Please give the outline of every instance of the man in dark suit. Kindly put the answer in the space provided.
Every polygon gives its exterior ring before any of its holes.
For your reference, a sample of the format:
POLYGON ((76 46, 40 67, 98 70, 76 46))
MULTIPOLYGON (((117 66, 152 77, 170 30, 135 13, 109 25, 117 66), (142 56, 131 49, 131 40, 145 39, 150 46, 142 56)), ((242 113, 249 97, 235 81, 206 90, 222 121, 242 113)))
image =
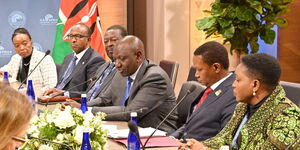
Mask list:
MULTIPOLYGON (((95 74, 95 80, 91 82, 85 91, 75 91, 73 90, 67 91, 56 89, 52 89, 52 92, 56 94, 53 95, 60 95, 64 94, 66 96, 74 98, 75 97, 81 97, 82 92, 87 94, 87 100, 89 101, 95 98, 102 92, 103 92, 108 89, 109 86, 116 72, 117 72, 114 66, 113 57, 113 50, 117 42, 118 41, 127 35, 128 35, 127 31, 122 26, 118 25, 113 25, 107 29, 105 34, 104 35, 104 39, 105 49, 108 56, 111 60, 111 61, 105 63, 99 67, 95 74)), ((77 105, 81 105, 76 102, 75 103, 70 106, 77 105)), ((66 100, 71 103, 72 101, 70 100, 66 100)))
MULTIPOLYGON (((142 108, 148 108, 147 112, 138 112, 138 125, 142 127, 156 127, 173 107, 176 103, 175 95, 169 77, 161 68, 145 58, 144 46, 141 40, 134 36, 127 36, 119 41, 114 50, 113 56, 115 61, 115 65, 118 71, 113 79, 110 87, 106 92, 102 93, 96 98, 88 103, 88 106, 92 107, 92 113, 101 112, 107 113, 106 120, 121 121, 130 121, 130 112, 139 110, 142 108)), ((160 128, 162 130, 169 132, 171 132, 177 129, 177 116, 174 112, 160 128)))
POLYGON ((195 76, 199 82, 207 87, 207 88, 196 97, 187 96, 185 100, 193 100, 190 106, 189 110, 189 114, 186 123, 176 131, 170 135, 176 138, 181 139, 190 138, 194 138, 200 141, 207 139, 214 136, 224 127, 231 117, 235 108, 236 102, 235 98, 233 94, 232 84, 235 78, 236 77, 232 73, 228 71, 229 63, 227 51, 222 45, 216 42, 207 42, 195 50, 193 60, 194 65, 196 69, 195 76))
MULTIPOLYGON (((56 89, 67 90, 71 88, 75 91, 85 91, 88 86, 88 82, 85 84, 81 84, 93 77, 98 67, 102 65, 105 61, 96 51, 91 48, 89 44, 91 39, 91 31, 88 26, 82 23, 77 23, 79 24, 74 25, 69 33, 68 37, 70 41, 70 45, 74 53, 70 54, 71 55, 66 56, 58 72, 58 83, 56 89), (83 85, 76 86, 80 84, 83 85)), ((53 92, 53 89, 50 89, 43 94, 47 95, 53 92)))

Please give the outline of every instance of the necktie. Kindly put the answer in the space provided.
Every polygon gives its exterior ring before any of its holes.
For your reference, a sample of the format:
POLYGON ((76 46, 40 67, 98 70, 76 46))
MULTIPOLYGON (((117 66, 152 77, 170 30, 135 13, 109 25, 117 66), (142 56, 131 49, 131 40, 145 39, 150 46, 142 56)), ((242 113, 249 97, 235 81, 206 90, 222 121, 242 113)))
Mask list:
POLYGON ((110 74, 113 69, 114 71, 114 64, 112 63, 110 63, 108 67, 105 70, 100 76, 92 88, 88 91, 87 96, 87 100, 89 101, 95 98, 96 94, 97 93, 98 93, 102 84, 106 77, 110 74))
POLYGON ((131 88, 131 84, 133 80, 130 76, 129 78, 128 76, 127 85, 125 89, 123 98, 121 106, 125 106, 126 101, 130 93, 131 88))
POLYGON ((207 88, 202 96, 199 101, 194 110, 195 111, 198 109, 207 97, 213 90, 211 88, 207 88))
POLYGON ((66 81, 73 71, 76 65, 76 62, 77 58, 75 55, 69 64, 68 67, 63 76, 57 87, 58 89, 62 89, 65 85, 67 83, 65 83, 66 81))

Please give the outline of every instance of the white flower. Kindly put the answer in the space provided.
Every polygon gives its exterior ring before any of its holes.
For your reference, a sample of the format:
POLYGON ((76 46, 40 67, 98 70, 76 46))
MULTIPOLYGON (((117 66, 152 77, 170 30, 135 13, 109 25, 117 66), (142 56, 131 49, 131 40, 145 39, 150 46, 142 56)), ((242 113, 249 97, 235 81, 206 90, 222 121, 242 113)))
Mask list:
POLYGON ((77 144, 82 144, 82 142, 84 127, 82 126, 77 126, 74 130, 75 134, 74 132, 75 136, 74 139, 77 144))
POLYGON ((36 124, 38 122, 39 118, 37 115, 35 115, 31 118, 30 123, 31 124, 36 124))
POLYGON ((64 135, 60 133, 59 133, 56 138, 58 142, 59 141, 63 141, 64 137, 64 135))
POLYGON ((72 114, 68 111, 63 111, 53 120, 55 124, 55 126, 56 126, 62 129, 64 129, 68 127, 74 126, 75 124, 72 114))
POLYGON ((47 145, 41 145, 38 150, 53 150, 53 148, 51 146, 47 145))
POLYGON ((34 136, 38 136, 40 132, 38 129, 39 128, 35 125, 31 125, 27 132, 30 134, 32 134, 34 136))

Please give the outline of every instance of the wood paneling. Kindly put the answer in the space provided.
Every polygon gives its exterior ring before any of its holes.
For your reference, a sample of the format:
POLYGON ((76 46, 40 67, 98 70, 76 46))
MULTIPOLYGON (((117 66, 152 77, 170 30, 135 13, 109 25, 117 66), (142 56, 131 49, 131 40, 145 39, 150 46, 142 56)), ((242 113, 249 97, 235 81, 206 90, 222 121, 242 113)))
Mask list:
POLYGON ((101 23, 103 31, 104 34, 106 30, 106 29, 112 25, 116 25, 117 24, 127 28, 127 0, 99 0, 97 1, 98 5, 98 11, 101 19, 101 23))
POLYGON ((283 16, 288 19, 288 21, 289 25, 285 28, 280 28, 279 31, 279 47, 279 53, 278 51, 279 56, 278 57, 281 65, 282 71, 282 76, 281 80, 300 83, 300 37, 299 39, 300 31, 300 1, 293 1, 291 5, 290 6, 291 10, 287 15, 283 16))

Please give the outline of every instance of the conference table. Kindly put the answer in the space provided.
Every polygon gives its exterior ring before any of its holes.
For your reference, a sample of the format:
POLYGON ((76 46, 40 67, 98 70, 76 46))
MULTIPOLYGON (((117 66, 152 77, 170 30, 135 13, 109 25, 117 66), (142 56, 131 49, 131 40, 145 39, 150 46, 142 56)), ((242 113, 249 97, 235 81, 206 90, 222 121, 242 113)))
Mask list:
MULTIPOLYGON (((117 142, 112 139, 108 138, 108 149, 111 150, 127 150, 127 147, 123 144, 117 142)), ((104 121, 104 124, 111 125, 116 125, 117 127, 117 129, 128 129, 127 122, 121 121, 104 121)), ((149 148, 145 148, 148 150, 176 150, 179 148, 175 147, 153 147, 149 148)), ((10 82, 10 86, 16 89, 17 89, 20 84, 21 83, 15 82, 11 83, 10 82)), ((45 105, 39 104, 37 104, 37 109, 40 110, 44 107, 45 107, 45 105)), ((41 95, 43 91, 35 91, 35 92, 37 96, 41 95)), ((48 105, 47 107, 51 109, 53 108, 54 110, 55 106, 56 105, 48 105)), ((26 94, 26 91, 24 90, 19 91, 24 94, 26 94)))

